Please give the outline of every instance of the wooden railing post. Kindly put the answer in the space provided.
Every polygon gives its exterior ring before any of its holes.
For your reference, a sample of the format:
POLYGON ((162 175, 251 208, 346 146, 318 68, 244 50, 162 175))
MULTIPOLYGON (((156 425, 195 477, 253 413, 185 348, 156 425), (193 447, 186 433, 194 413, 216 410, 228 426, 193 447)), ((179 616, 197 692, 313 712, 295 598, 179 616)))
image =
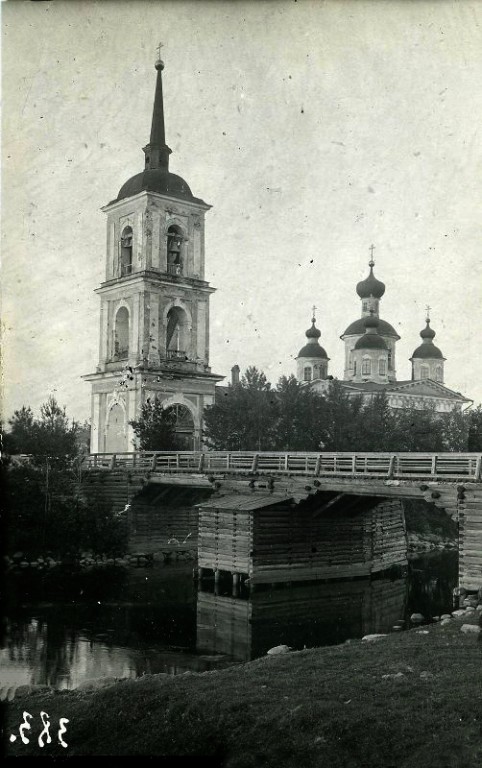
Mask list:
POLYGON ((258 462, 259 454, 255 454, 253 457, 253 459, 251 469, 252 472, 255 472, 258 466, 258 462))
POLYGON ((437 455, 433 455, 432 457, 431 466, 431 476, 435 476, 436 474, 437 459, 437 455))
POLYGON ((153 471, 153 473, 156 469, 157 459, 157 455, 155 452, 152 457, 151 464, 151 471, 153 471))
POLYGON ((321 469, 321 465, 322 457, 320 453, 317 457, 315 467, 314 474, 315 476, 319 476, 321 469))
POLYGON ((478 456, 476 460, 475 473, 475 477, 473 478, 477 481, 478 481, 482 480, 482 456, 478 456))
POLYGON ((116 464, 116 454, 112 454, 109 465, 109 467, 111 470, 115 468, 116 464))
POLYGON ((356 473, 356 455, 355 453, 352 457, 352 474, 355 475, 356 473))
POLYGON ((388 478, 391 479, 394 477, 395 467, 395 462, 396 458, 393 454, 392 456, 391 454, 389 462, 388 474, 388 478))
POLYGON ((204 464, 205 454, 204 452, 201 452, 198 464, 198 471, 201 472, 202 472, 204 468, 204 464))

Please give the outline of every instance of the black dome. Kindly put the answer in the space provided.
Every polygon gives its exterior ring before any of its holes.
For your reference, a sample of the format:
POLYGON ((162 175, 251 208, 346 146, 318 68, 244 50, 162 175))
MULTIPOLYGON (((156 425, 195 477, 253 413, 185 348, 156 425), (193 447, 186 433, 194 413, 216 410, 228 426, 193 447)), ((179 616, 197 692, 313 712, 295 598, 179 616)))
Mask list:
POLYGON ((303 357, 320 358, 328 360, 329 359, 326 352, 323 347, 317 343, 312 342, 305 345, 299 352, 297 357, 303 357))
MULTIPOLYGON (((349 325, 342 336, 355 335, 359 335, 364 334, 366 329, 364 322, 365 318, 360 318, 349 325)), ((387 322, 379 318, 378 333, 382 336, 390 336, 399 339, 400 337, 392 326, 387 322)))
POLYGON ((436 334, 430 326, 430 319, 427 318, 426 322, 426 326, 419 334, 422 339, 428 339, 432 340, 435 336, 436 334))
POLYGON ((187 183, 184 179, 164 169, 159 168, 155 169, 145 170, 129 179, 121 188, 116 199, 119 200, 130 197, 144 191, 156 192, 185 200, 204 203, 204 201, 194 197, 187 183))
POLYGON ((377 333, 370 333, 366 332, 356 343, 354 349, 380 349, 387 350, 387 346, 383 338, 377 333))
POLYGON ((359 282, 356 287, 356 291, 361 299, 368 298, 372 296, 379 299, 385 294, 385 284, 382 282, 376 279, 373 273, 373 264, 371 261, 370 266, 370 275, 364 280, 359 282))
POLYGON ((413 353, 412 358, 425 359, 444 359, 441 351, 430 341, 422 343, 413 353))

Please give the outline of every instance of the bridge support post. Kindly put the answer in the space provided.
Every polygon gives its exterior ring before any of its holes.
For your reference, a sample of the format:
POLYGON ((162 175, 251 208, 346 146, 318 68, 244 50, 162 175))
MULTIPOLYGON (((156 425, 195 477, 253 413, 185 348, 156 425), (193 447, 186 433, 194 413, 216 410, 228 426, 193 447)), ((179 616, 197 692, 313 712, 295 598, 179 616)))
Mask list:
POLYGON ((109 467, 109 469, 114 469, 116 465, 116 454, 113 454, 111 457, 109 467))
POLYGON ((214 572, 214 594, 217 595, 219 594, 219 581, 220 573, 219 569, 215 569, 214 572))
POLYGON ((232 576, 233 581, 232 586, 232 591, 233 597, 236 597, 238 593, 239 583, 239 574, 237 573, 233 573, 232 576))

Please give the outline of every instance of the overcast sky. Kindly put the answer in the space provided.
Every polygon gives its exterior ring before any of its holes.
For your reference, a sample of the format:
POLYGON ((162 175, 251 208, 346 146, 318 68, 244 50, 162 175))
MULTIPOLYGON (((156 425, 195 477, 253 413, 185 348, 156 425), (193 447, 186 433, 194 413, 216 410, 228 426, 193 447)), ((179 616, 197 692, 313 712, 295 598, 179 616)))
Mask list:
POLYGON ((125 180, 143 169, 142 147, 148 142, 155 81, 156 45, 162 39, 167 142, 173 150, 170 169, 186 179, 194 194, 214 206, 206 217, 206 278, 218 289, 211 299, 211 364, 214 372, 229 376, 232 364, 262 367, 271 382, 296 370, 294 360, 304 341, 314 303, 332 374, 343 377, 343 330, 361 314, 355 285, 368 274, 369 245, 375 243, 376 276, 387 284, 380 313, 402 336, 397 346, 397 379, 410 379, 409 358, 419 341, 429 303, 436 342, 446 357, 445 383, 478 402, 482 402, 482 249, 480 219, 482 164, 482 4, 478 2, 366 2, 362 0, 334 2, 59 2, 3 4, 3 336, 5 416, 27 403, 36 411, 52 392, 76 419, 90 416, 90 386, 79 377, 94 371, 98 360, 99 299, 93 292, 103 279, 106 234, 102 206, 115 197, 125 180))

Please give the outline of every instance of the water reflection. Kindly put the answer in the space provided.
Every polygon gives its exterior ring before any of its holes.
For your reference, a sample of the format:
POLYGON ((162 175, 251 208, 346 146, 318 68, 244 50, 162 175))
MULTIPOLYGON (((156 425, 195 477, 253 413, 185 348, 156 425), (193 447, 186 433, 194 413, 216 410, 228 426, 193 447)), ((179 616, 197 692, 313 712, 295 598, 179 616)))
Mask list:
POLYGON ((197 606, 197 649, 226 654, 239 661, 247 661, 265 654, 271 647, 282 644, 298 649, 334 644, 366 634, 387 632, 405 613, 407 585, 406 577, 392 579, 384 578, 330 582, 264 590, 254 593, 248 600, 206 592, 199 592, 197 606))
POLYGON ((116 568, 69 573, 56 569, 42 574, 23 571, 9 574, 4 637, 0 651, 0 686, 49 685, 60 689, 76 687, 87 680, 103 677, 136 677, 149 673, 179 674, 188 671, 200 672, 263 655, 270 647, 284 643, 296 649, 337 643, 366 634, 390 631, 395 622, 418 611, 428 617, 451 609, 452 590, 457 579, 457 560, 452 552, 436 557, 416 561, 408 577, 382 575, 375 578, 266 589, 236 597, 197 590, 192 578, 192 566, 182 563, 127 570, 116 568))

